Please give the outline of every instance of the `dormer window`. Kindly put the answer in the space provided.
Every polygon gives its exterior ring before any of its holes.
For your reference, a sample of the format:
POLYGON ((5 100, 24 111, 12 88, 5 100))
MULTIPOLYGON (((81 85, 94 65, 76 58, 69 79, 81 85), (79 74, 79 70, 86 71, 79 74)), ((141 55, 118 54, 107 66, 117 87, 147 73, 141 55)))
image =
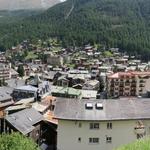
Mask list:
POLYGON ((99 109, 102 110, 103 108, 103 104, 101 103, 96 103, 95 107, 97 108, 95 109, 99 109))
POLYGON ((86 103, 85 105, 86 109, 93 109, 93 104, 91 103, 86 103))

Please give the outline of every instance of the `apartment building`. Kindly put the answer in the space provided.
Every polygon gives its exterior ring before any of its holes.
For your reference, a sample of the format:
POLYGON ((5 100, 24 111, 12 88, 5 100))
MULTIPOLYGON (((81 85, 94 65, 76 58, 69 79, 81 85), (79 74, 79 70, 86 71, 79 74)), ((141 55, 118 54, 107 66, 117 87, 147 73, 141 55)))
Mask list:
POLYGON ((0 63, 0 80, 6 79, 4 80, 6 80, 10 78, 10 69, 8 65, 0 63))
POLYGON ((146 83, 150 77, 150 72, 119 72, 108 76, 107 79, 107 87, 108 95, 109 97, 126 96, 141 96, 145 91, 145 87, 146 83))
POLYGON ((57 149, 60 150, 112 150, 122 145, 127 144, 136 140, 142 138, 146 137, 150 135, 150 101, 145 99, 139 100, 128 100, 130 101, 123 100, 117 101, 119 100, 74 100, 64 99, 66 100, 56 101, 55 113, 54 111, 55 116, 58 120, 57 145, 57 149))

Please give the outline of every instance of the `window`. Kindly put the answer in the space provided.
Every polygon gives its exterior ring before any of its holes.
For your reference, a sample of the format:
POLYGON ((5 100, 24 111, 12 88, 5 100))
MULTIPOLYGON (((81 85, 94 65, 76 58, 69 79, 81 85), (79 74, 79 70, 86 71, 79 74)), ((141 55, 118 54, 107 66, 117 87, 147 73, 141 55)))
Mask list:
POLYGON ((107 129, 112 129, 112 123, 110 122, 108 123, 107 124, 107 129))
POLYGON ((78 142, 81 142, 81 137, 79 137, 78 140, 78 142))
POLYGON ((83 127, 82 126, 82 123, 79 123, 79 128, 83 127))
POLYGON ((94 144, 99 143, 99 138, 89 138, 89 143, 94 143, 92 144, 96 143, 94 144))
POLYGON ((90 123, 90 129, 99 129, 99 123, 90 123))
POLYGON ((106 139, 106 143, 112 143, 112 137, 108 137, 107 135, 106 139))
POLYGON ((118 92, 115 92, 115 95, 118 95, 118 92))

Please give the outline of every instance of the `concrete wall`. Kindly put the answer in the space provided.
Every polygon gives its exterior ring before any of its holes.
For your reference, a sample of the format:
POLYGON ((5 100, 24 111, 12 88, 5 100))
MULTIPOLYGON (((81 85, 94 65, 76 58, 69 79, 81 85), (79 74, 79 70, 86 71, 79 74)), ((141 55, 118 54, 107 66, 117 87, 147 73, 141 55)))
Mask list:
MULTIPOLYGON (((111 150, 122 145, 135 141, 137 138, 137 136, 134 129, 137 125, 137 121, 136 120, 128 121, 112 121, 112 129, 107 129, 107 123, 109 122, 99 122, 100 124, 100 129, 91 130, 89 127, 89 123, 92 123, 88 121, 79 121, 81 122, 71 121, 59 120, 58 125, 58 134, 57 141, 58 139, 58 144, 57 146, 58 150, 111 150), (91 137, 98 137, 99 139, 99 143, 97 144, 90 144, 89 142, 89 138, 91 137), (106 137, 108 136, 112 137, 112 143, 106 143, 106 137), (81 138, 81 142, 78 141, 78 138, 81 138), (79 123, 81 123, 81 127, 79 127, 79 123)), ((150 126, 150 120, 145 121, 143 121, 143 122, 146 128, 146 135, 144 136, 149 136, 150 132, 149 128, 150 126)))

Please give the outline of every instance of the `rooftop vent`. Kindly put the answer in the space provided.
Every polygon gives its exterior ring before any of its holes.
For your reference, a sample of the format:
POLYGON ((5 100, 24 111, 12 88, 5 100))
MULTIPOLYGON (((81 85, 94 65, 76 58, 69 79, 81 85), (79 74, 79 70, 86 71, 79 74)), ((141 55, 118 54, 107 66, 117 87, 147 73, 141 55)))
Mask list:
POLYGON ((91 103, 86 103, 85 105, 86 109, 93 109, 93 104, 91 103))
POLYGON ((95 109, 99 109, 102 110, 103 108, 103 104, 101 103, 96 103, 95 107, 97 108, 95 109))
POLYGON ((27 117, 29 121, 31 121, 33 120, 29 117, 27 117))

